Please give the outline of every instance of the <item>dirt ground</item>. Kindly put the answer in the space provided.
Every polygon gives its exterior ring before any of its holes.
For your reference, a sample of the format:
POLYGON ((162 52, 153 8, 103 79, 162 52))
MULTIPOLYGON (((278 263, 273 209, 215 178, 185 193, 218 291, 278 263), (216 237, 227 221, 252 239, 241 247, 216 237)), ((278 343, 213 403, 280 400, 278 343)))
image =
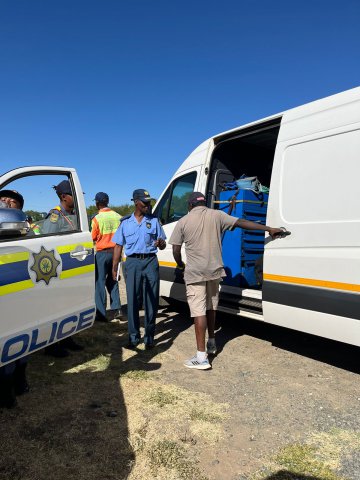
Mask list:
POLYGON ((29 367, 30 393, 19 398, 19 405, 14 410, 0 410, 0 478, 10 480, 76 479, 81 480, 189 479, 204 480, 360 480, 360 423, 358 412, 360 404, 359 349, 277 327, 220 314, 216 336, 219 349, 210 371, 193 371, 183 367, 183 361, 194 354, 195 345, 193 327, 186 310, 174 311, 172 306, 159 311, 155 349, 131 351, 124 348, 127 342, 126 320, 97 325, 77 336, 86 349, 65 359, 53 359, 40 352, 32 356, 29 367))

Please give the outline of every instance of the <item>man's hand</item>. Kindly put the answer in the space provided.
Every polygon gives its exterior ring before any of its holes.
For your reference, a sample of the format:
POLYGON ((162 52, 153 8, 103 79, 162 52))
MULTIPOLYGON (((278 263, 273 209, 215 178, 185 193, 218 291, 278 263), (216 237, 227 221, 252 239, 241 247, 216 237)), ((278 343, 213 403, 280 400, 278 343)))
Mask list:
POLYGON ((272 239, 281 238, 282 236, 286 236, 283 234, 285 233, 283 229, 279 228, 272 228, 270 227, 268 231, 272 239))
POLYGON ((118 274, 118 265, 114 264, 113 263, 112 272, 112 276, 114 281, 116 281, 120 280, 121 276, 119 272, 119 277, 117 276, 118 274))
POLYGON ((165 249, 166 245, 166 241, 161 238, 159 238, 154 242, 154 246, 160 249, 161 250, 165 249))
POLYGON ((116 244, 114 248, 113 260, 112 267, 112 276, 114 281, 120 280, 121 276, 119 271, 119 278, 117 278, 118 268, 119 265, 122 257, 122 253, 123 247, 117 244, 116 244))

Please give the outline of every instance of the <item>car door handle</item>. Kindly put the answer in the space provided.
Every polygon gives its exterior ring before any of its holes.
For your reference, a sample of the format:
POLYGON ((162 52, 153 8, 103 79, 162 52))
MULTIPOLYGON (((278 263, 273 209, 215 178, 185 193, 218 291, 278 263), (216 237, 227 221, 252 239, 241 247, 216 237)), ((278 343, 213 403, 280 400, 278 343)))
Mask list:
POLYGON ((73 258, 85 257, 91 255, 92 253, 92 249, 86 249, 82 250, 75 250, 71 252, 70 253, 70 257, 73 258))
POLYGON ((287 228, 284 227, 280 227, 283 231, 284 232, 280 235, 279 236, 278 238, 285 238, 287 236, 291 235, 291 232, 285 229, 287 228))

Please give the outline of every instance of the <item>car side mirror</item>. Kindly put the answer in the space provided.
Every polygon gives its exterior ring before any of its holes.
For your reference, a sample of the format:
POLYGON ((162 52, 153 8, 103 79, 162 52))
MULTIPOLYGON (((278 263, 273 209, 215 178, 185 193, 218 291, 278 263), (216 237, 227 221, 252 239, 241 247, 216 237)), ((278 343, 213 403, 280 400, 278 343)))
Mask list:
POLYGON ((16 209, 8 208, 0 208, 0 239, 12 237, 21 237, 27 235, 30 229, 28 222, 26 221, 26 217, 25 213, 20 210, 16 209))

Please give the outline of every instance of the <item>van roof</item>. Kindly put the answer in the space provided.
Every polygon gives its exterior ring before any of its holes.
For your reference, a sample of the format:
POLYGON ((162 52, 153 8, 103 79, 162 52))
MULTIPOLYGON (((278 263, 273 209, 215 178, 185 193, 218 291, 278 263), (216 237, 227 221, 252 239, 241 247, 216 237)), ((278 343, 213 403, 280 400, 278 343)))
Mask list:
MULTIPOLYGON (((308 118, 326 110, 333 109, 341 105, 349 104, 360 100, 360 86, 352 89, 313 101, 291 109, 241 125, 229 130, 217 134, 209 138, 196 147, 184 161, 176 173, 185 171, 204 162, 200 161, 201 152, 208 149, 213 143, 217 143, 224 138, 228 137, 240 130, 251 128, 268 123, 274 122, 277 120, 282 121, 282 125, 287 124, 306 117, 308 123, 308 118)), ((288 129, 288 132, 283 136, 280 130, 279 141, 291 138, 291 129, 288 129)), ((333 124, 328 127, 334 128, 341 125, 334 125, 341 123, 341 119, 333 116, 333 124)), ((304 121, 302 135, 306 135, 306 130, 314 129, 314 125, 307 124, 307 129, 304 121)), ((350 119, 345 119, 346 121, 348 124, 350 119)))

